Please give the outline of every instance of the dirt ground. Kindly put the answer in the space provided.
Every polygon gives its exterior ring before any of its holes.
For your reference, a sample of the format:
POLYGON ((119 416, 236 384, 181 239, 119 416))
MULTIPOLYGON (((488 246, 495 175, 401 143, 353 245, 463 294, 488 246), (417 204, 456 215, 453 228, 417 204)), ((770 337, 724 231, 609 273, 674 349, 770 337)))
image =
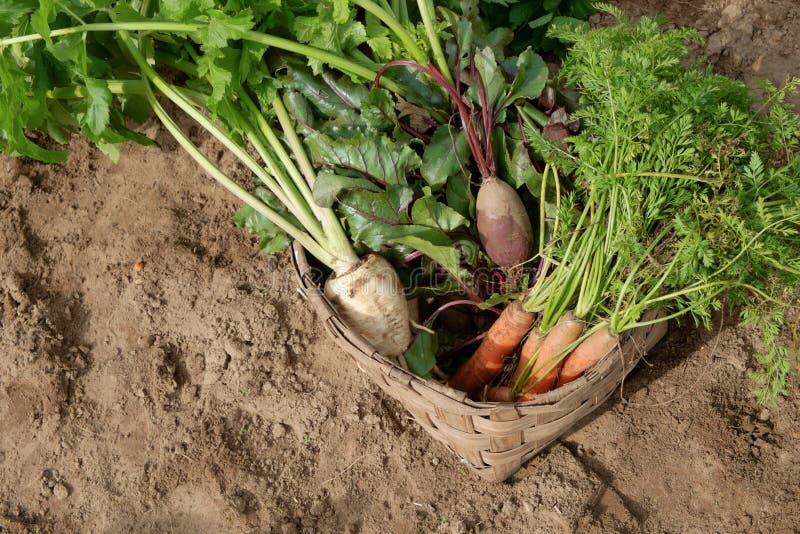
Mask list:
MULTIPOLYGON (((750 332, 735 327, 735 317, 719 317, 714 333, 676 327, 605 405, 504 484, 489 484, 468 473, 455 456, 424 433, 395 402, 381 393, 328 338, 296 292, 287 256, 264 257, 249 237, 229 222, 237 205, 206 177, 154 124, 146 132, 157 136, 165 151, 129 145, 116 166, 82 141, 74 140, 69 162, 54 167, 0 158, 0 532, 575 532, 797 532, 800 528, 800 398, 797 388, 777 410, 757 407, 748 392, 754 340, 750 332)), ((662 11, 674 23, 696 25, 708 38, 706 51, 722 72, 748 79, 765 76, 777 81, 798 73, 800 8, 794 0, 753 1, 737 0, 642 2, 619 2, 632 16, 662 11)))

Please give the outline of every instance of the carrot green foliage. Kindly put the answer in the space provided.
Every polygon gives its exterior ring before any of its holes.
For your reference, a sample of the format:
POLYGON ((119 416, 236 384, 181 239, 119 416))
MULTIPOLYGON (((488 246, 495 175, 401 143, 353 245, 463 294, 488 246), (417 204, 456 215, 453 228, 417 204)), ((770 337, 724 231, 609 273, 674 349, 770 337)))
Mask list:
POLYGON ((527 128, 532 145, 543 158, 574 178, 574 189, 560 211, 560 224, 543 254, 556 265, 534 290, 546 291, 547 300, 528 299, 528 307, 542 309, 544 325, 552 325, 570 305, 596 325, 607 324, 618 333, 641 325, 644 312, 661 309, 665 318, 693 317, 696 322, 710 328, 713 312, 726 302, 740 311, 743 323, 760 329, 764 350, 755 356, 762 370, 754 374, 757 400, 771 404, 786 394, 797 357, 781 337, 785 310, 798 307, 797 285, 800 281, 800 162, 799 119, 786 100, 800 88, 800 80, 789 80, 780 90, 765 82, 763 102, 754 100, 745 84, 716 74, 699 63, 687 62, 687 42, 701 39, 694 30, 664 30, 661 22, 647 17, 633 24, 609 7, 619 20, 616 26, 591 30, 557 25, 549 33, 570 45, 558 77, 581 94, 578 109, 572 116, 582 121, 582 133, 569 138, 569 153, 547 141, 535 127, 527 128))

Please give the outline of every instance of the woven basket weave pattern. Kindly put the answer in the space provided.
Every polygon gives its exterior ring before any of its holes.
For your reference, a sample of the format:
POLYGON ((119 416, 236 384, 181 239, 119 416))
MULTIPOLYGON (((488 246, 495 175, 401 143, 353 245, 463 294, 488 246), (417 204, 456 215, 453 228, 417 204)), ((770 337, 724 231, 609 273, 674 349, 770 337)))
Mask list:
POLYGON ((445 444, 466 461, 472 470, 487 480, 498 482, 506 479, 518 470, 523 464, 604 402, 643 355, 659 341, 666 331, 666 322, 637 330, 623 340, 621 348, 615 349, 584 375, 576 380, 525 403, 474 402, 464 393, 433 381, 424 380, 395 365, 373 350, 366 341, 344 324, 315 281, 304 250, 295 243, 293 257, 302 293, 339 346, 353 358, 361 370, 367 374, 389 395, 398 400, 433 437, 445 444))

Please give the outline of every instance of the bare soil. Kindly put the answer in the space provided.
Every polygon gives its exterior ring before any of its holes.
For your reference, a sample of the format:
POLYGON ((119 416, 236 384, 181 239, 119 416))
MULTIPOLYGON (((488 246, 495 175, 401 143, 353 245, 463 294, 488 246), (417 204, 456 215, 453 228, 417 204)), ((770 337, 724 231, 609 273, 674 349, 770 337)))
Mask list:
MULTIPOLYGON (((755 338, 729 315, 718 317, 714 333, 676 326, 605 405, 504 484, 489 485, 468 472, 450 452, 427 436, 398 404, 381 393, 330 340, 296 292, 287 256, 267 257, 229 219, 238 206, 205 176, 154 123, 145 129, 160 140, 164 151, 128 145, 117 165, 77 138, 68 163, 49 167, 23 160, 0 159, 0 532, 585 532, 795 532, 800 530, 800 397, 796 388, 777 410, 757 407, 749 393, 755 338)), ((721 71, 747 80, 763 76, 778 81, 798 72, 800 7, 794 0, 634 2, 617 2, 633 16, 661 12, 675 24, 697 26, 709 40, 705 50, 721 71)), ((202 141, 234 173, 241 173, 219 148, 202 141)))

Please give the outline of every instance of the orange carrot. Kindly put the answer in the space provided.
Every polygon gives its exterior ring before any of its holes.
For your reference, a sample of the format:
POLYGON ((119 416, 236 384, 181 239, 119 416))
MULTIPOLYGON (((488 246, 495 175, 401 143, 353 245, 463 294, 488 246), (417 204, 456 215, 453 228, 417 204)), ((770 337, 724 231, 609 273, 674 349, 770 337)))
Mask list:
POLYGON ((449 379, 448 385, 456 389, 469 393, 473 393, 497 376, 504 367, 504 358, 513 352, 531 327, 536 317, 534 313, 527 312, 523 309, 521 301, 515 301, 504 309, 500 316, 490 328, 486 336, 471 358, 449 379))
POLYGON ((540 348, 538 357, 535 362, 533 374, 521 391, 525 392, 533 385, 531 392, 537 394, 549 391, 554 387, 560 371, 564 355, 559 354, 567 347, 578 339, 583 330, 583 323, 575 318, 573 312, 568 312, 560 318, 558 322, 547 334, 540 348), (562 358, 560 362, 556 363, 558 358, 562 358))
POLYGON ((494 386, 487 389, 485 397, 487 401, 502 402, 524 402, 532 399, 535 395, 531 392, 528 393, 519 397, 512 396, 512 386, 494 386))
POLYGON ((519 360, 518 364, 509 382, 513 386, 519 379, 524 370, 528 367, 528 372, 534 368, 527 365, 531 360, 536 358, 543 342, 544 342, 545 336, 538 331, 531 331, 531 332, 525 341, 520 351, 519 360))
POLYGON ((573 350, 570 354, 564 361, 558 380, 558 384, 564 384, 574 380, 587 370, 593 366, 612 350, 618 343, 618 338, 607 326, 598 330, 592 334, 573 350))

